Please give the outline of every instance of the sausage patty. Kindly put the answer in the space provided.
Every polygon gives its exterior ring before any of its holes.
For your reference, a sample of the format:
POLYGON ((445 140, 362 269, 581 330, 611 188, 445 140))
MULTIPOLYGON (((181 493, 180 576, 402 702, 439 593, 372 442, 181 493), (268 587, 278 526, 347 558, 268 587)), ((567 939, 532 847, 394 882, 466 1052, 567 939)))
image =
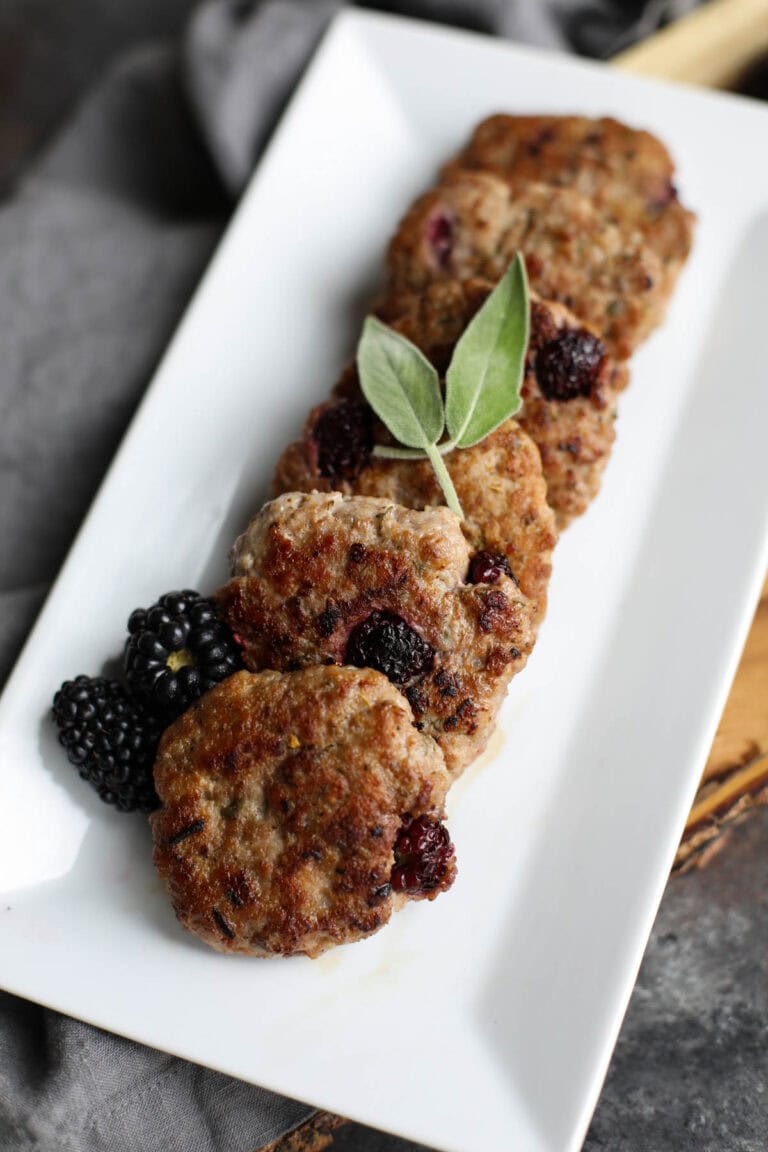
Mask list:
POLYGON ((297 672, 237 673, 207 693, 164 733, 155 766, 155 784, 163 806, 151 816, 155 863, 170 892, 180 922, 216 950, 261 956, 304 954, 315 956, 330 947, 367 936, 387 922, 393 909, 408 898, 433 897, 451 885, 455 872, 453 848, 441 820, 448 779, 439 747, 414 727, 411 709, 404 698, 378 671, 318 666, 297 672))
POLYGON ((695 216, 681 204, 674 181, 675 169, 669 152, 659 139, 647 131, 634 129, 614 119, 573 116, 519 116, 500 114, 487 118, 476 127, 466 147, 444 169, 445 177, 463 169, 481 169, 514 181, 529 180, 573 189, 606 211, 611 221, 626 229, 640 231, 649 247, 662 259, 669 290, 690 251, 695 216))
POLYGON ((571 189, 530 182, 507 182, 485 171, 458 171, 449 179, 418 198, 401 223, 388 248, 387 313, 397 314, 399 298, 421 292, 434 280, 483 278, 497 283, 518 251, 525 256, 530 284, 540 297, 565 304, 583 321, 595 329, 615 356, 624 360, 662 320, 671 289, 660 257, 646 244, 640 231, 617 227, 603 208, 571 189))
MULTIPOLYGON (((556 540, 556 529, 537 447, 516 421, 510 419, 478 445, 448 454, 444 459, 465 516, 461 527, 472 551, 503 553, 522 592, 533 602, 536 624, 545 614, 552 553, 556 540)), ((302 439, 290 445, 278 460, 273 483, 274 495, 292 491, 333 491, 383 499, 416 510, 444 504, 445 498, 428 460, 389 460, 370 455, 374 439, 386 443, 387 435, 362 397, 354 365, 344 372, 330 402, 315 407, 307 418, 302 439)))
POLYGON ((485 747, 511 677, 523 667, 534 641, 534 607, 518 587, 501 556, 495 568, 482 567, 482 579, 472 583, 471 555, 457 518, 447 507, 432 507, 418 513, 385 500, 317 493, 290 493, 265 506, 238 541, 233 554, 233 579, 215 595, 224 614, 242 644, 246 667, 286 670, 316 664, 342 664, 373 667, 388 676, 407 696, 420 728, 440 743, 450 774, 457 775, 485 747))

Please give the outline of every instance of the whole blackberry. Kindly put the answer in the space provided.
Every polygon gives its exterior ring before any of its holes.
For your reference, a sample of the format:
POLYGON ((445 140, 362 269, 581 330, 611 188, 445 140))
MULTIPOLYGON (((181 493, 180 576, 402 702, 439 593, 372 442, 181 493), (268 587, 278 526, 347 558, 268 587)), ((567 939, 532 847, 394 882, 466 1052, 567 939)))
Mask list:
POLYGON ((62 745, 70 762, 78 769, 79 775, 97 791, 101 799, 123 811, 152 811, 159 803, 154 787, 152 769, 162 725, 157 718, 134 701, 118 681, 79 675, 75 680, 64 682, 54 697, 52 713, 62 745))
POLYGON ((376 610, 356 625, 351 632, 346 645, 345 662, 358 667, 369 667, 381 672, 395 685, 403 685, 415 677, 424 675, 432 669, 434 662, 434 649, 401 617, 391 612, 376 610))
POLYGON ((179 715, 206 691, 242 667, 240 652, 230 629, 220 617, 214 604, 193 590, 166 593, 149 609, 137 609, 130 615, 124 657, 126 677, 130 689, 169 720, 179 715))
POLYGON ((367 404, 353 399, 344 399, 325 408, 316 419, 312 433, 317 452, 317 466, 320 475, 326 478, 353 481, 369 463, 374 443, 373 412, 367 404))
POLYGON ((447 829, 441 822, 424 815, 401 826, 394 847, 394 864, 391 876, 391 888, 397 892, 404 892, 414 896, 425 894, 439 888, 446 889, 452 883, 455 870, 454 847, 447 829))
POLYGON ((598 338, 584 329, 564 330, 539 349, 536 360, 535 373, 541 391, 546 400, 567 402, 578 397, 589 397, 596 381, 605 352, 604 346, 598 338))

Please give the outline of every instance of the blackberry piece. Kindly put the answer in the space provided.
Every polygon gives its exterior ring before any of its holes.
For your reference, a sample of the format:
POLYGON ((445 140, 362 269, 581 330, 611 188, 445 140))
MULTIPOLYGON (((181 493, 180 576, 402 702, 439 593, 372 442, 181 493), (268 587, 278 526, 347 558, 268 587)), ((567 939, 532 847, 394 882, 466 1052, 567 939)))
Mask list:
POLYGON ((446 214, 441 212, 432 217, 428 223, 426 231, 426 239, 438 267, 446 267, 448 263, 453 247, 454 239, 454 227, 453 222, 446 214))
POLYGON ((447 888, 452 883, 455 850, 447 829, 441 822, 424 815, 403 825, 398 834, 394 848, 395 861, 391 876, 392 891, 405 892, 414 896, 428 893, 440 887, 447 888))
POLYGON ((567 329, 541 347, 536 357, 535 372, 542 394, 548 401, 566 401, 590 395, 598 375, 605 352, 604 344, 591 333, 583 329, 567 329))
POLYGON ((395 613, 376 610, 360 622, 351 632, 346 647, 345 662, 354 666, 372 668, 384 674, 393 684, 402 685, 418 676, 423 676, 432 669, 434 661, 434 650, 407 622, 395 613))
POLYGON ((179 715, 206 691, 242 667, 240 650, 229 627, 221 618, 215 605, 194 590, 166 593, 149 609, 136 609, 129 618, 124 660, 127 683, 133 692, 170 720, 179 715))
POLYGON ((344 399, 325 408, 314 423, 312 434, 317 450, 317 466, 319 474, 326 478, 353 481, 369 463, 374 444, 373 413, 367 404, 353 399, 344 399))
POLYGON ((91 784, 102 800, 125 812, 136 810, 148 813, 158 807, 159 803, 154 787, 152 771, 157 747, 163 725, 159 719, 132 699, 119 681, 81 675, 64 683, 54 696, 52 713, 59 739, 71 764, 76 767, 81 778, 91 784))
POLYGON ((469 582, 476 584, 494 584, 504 575, 514 578, 508 559, 505 555, 483 551, 479 551, 471 558, 469 572, 469 582))

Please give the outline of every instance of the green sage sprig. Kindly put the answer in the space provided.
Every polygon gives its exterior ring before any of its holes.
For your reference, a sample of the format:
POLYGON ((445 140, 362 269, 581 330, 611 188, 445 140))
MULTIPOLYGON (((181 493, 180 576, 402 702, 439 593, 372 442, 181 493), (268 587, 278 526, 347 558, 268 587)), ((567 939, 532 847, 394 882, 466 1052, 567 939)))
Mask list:
POLYGON ((449 507, 463 519, 463 513, 442 456, 477 444, 518 411, 529 333, 529 296, 524 260, 519 253, 457 342, 445 377, 445 403, 442 397, 439 378, 435 368, 412 342, 372 316, 366 320, 356 355, 362 392, 373 410, 402 447, 378 445, 373 449, 376 456, 400 459, 429 458, 449 507), (449 438, 440 443, 445 430, 449 438))

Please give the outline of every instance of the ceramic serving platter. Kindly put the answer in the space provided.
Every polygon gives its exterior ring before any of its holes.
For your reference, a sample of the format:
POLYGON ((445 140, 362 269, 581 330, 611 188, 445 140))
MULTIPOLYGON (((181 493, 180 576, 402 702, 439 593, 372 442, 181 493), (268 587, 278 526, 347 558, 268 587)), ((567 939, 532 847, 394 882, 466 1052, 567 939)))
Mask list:
POLYGON ((650 82, 478 36, 371 14, 348 13, 335 20, 273 139, 238 213, 157 373, 21 657, 0 703, 0 983, 4 988, 153 1046, 449 1152, 574 1152, 583 1140, 707 750, 736 665, 768 556, 768 503, 765 302, 768 286, 768 111, 744 100, 650 82), (461 870, 454 888, 437 902, 411 905, 378 935, 317 960, 257 961, 216 955, 180 930, 152 869, 146 823, 110 812, 80 782, 55 745, 47 713, 53 690, 68 675, 99 671, 120 648, 129 610, 176 586, 211 590, 225 577, 227 549, 265 495, 275 458, 328 388, 353 345, 364 307, 377 288, 385 242, 399 216, 480 117, 498 110, 610 114, 660 133, 678 159, 681 195, 700 214, 695 247, 664 326, 637 356, 602 494, 557 547, 548 618, 526 673, 515 679, 492 747, 450 793, 450 822, 461 870))

